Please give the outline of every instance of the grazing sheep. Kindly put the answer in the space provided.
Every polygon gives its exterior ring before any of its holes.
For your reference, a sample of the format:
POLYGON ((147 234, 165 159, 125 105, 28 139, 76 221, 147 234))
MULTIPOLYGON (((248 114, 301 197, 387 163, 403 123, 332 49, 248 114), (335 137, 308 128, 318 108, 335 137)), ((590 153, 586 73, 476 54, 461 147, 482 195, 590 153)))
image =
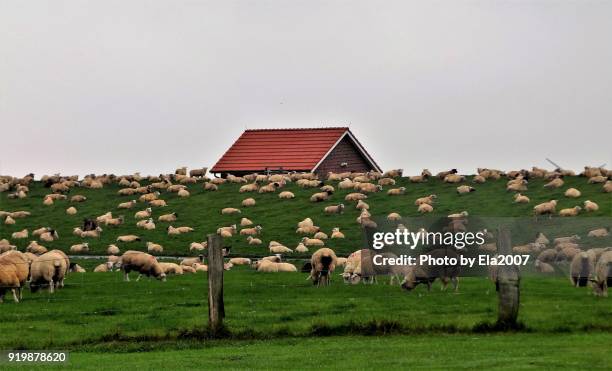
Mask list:
POLYGON ((146 253, 138 251, 128 250, 121 257, 121 268, 124 273, 124 280, 130 282, 129 275, 130 271, 136 271, 140 273, 136 281, 140 281, 141 275, 152 276, 159 280, 166 281, 166 275, 155 257, 146 253))
POLYGON ((334 271, 337 263, 337 257, 334 251, 328 248, 320 248, 311 257, 311 261, 312 269, 309 277, 313 282, 314 285, 321 286, 321 285, 325 286, 329 285, 331 275, 334 271))
POLYGON ((573 286, 578 287, 583 287, 587 285, 587 281, 593 277, 595 261, 593 260, 594 256, 590 256, 587 252, 580 252, 573 257, 571 261, 570 268, 570 280, 573 286))
MULTIPOLYGON (((454 292, 458 291, 458 277, 460 270, 459 265, 431 266, 427 264, 422 265, 408 266, 401 287, 406 290, 411 290, 421 283, 427 284, 429 292, 431 290, 431 286, 435 279, 438 278, 442 281, 442 289, 445 290, 449 282, 452 282, 454 287, 454 292)), ((459 260, 458 254, 454 250, 441 249, 437 249, 426 253, 433 258, 454 258, 459 260)))
POLYGON ((394 212, 387 215, 387 220, 390 221, 395 222, 393 221, 398 221, 402 219, 401 215, 398 213, 394 212))
POLYGON ((290 249, 282 245, 272 245, 274 246, 269 246, 269 249, 270 253, 277 254, 287 253, 291 253, 294 252, 290 249))
POLYGON ((163 246, 159 244, 154 243, 150 241, 146 243, 147 249, 148 252, 154 254, 159 254, 163 252, 163 246))
POLYGON ((18 251, 9 251, 0 255, 0 302, 1 304, 6 289, 11 289, 15 303, 22 299, 22 290, 28 280, 30 273, 30 263, 38 257, 30 257, 18 251))
POLYGON ((130 209, 137 204, 136 200, 130 200, 132 201, 120 203, 117 208, 120 209, 130 209))
POLYGON ((221 210, 221 214, 224 215, 230 215, 237 214, 241 214, 241 210, 240 209, 228 207, 229 208, 224 208, 221 210))
POLYGON ((405 193, 406 189, 405 187, 401 187, 399 188, 395 188, 388 190, 387 194, 391 196, 398 195, 402 195, 405 193))
POLYGON ((577 216, 582 209, 580 206, 576 206, 572 208, 566 208, 559 211, 559 216, 564 217, 577 216))
POLYGON ((174 222, 177 220, 178 214, 175 212, 173 212, 173 213, 161 215, 158 217, 158 221, 161 222, 174 222))
POLYGON ((421 213, 428 213, 433 212, 433 206, 430 206, 432 205, 425 203, 423 203, 418 206, 418 212, 421 213))
POLYGON ((88 252, 89 250, 88 244, 86 241, 85 243, 77 244, 71 246, 70 248, 70 252, 79 254, 81 253, 88 252))
POLYGON ((456 192, 461 195, 461 194, 465 194, 469 193, 477 191, 476 190, 476 189, 470 186, 464 185, 457 187, 456 192))
POLYGON ((117 255, 120 253, 120 249, 115 245, 113 244, 109 244, 107 248, 107 254, 112 255, 117 255))
POLYGON ((362 193, 350 193, 345 196, 345 201, 355 201, 364 200, 368 198, 368 196, 362 193))
POLYGON ((533 208, 535 216, 548 214, 550 218, 556 211, 557 200, 550 200, 552 201, 545 202, 537 205, 533 208))
POLYGON ((260 234, 262 229, 262 227, 258 225, 256 227, 250 228, 245 228, 241 230, 240 231, 240 235, 255 236, 260 234))
POLYGON ((324 212, 327 214, 341 214, 344 212, 344 208, 345 208, 344 204, 338 204, 340 205, 336 205, 328 206, 324 208, 324 212))
POLYGON ((295 198, 295 194, 289 191, 282 191, 284 192, 280 192, 278 196, 281 199, 291 199, 295 198))
POLYGON ((523 195, 520 193, 516 193, 514 196, 514 202, 517 203, 529 203, 530 201, 530 200, 527 196, 523 195))
POLYGON ((152 214, 152 210, 151 208, 147 208, 147 209, 140 211, 136 212, 134 216, 136 220, 137 219, 143 219, 150 218, 152 214))
POLYGON ((33 294, 42 286, 48 285, 50 293, 54 293, 55 288, 63 287, 63 281, 66 273, 69 267, 69 260, 65 254, 58 250, 51 250, 32 261, 30 268, 30 289, 33 294))
POLYGON ((589 200, 585 200, 587 201, 584 201, 584 208, 586 212, 591 212, 600 210, 598 204, 589 200))
POLYGON ((3 303, 3 299, 7 289, 11 289, 15 303, 19 303, 18 292, 22 291, 21 290, 22 286, 19 280, 17 269, 17 265, 10 263, 5 262, 0 258, 0 303, 3 303))
POLYGON ((570 198, 577 198, 581 196, 581 192, 578 190, 574 188, 570 188, 565 191, 564 196, 570 198))
POLYGON ((28 229, 24 229, 21 231, 12 233, 11 238, 14 239, 25 239, 29 237, 29 233, 28 229))
POLYGON ((609 236, 609 230, 606 228, 599 228, 597 229, 596 229, 589 231, 587 236, 590 237, 605 237, 609 236))
POLYGON ((118 237, 117 237, 116 241, 119 242, 124 242, 128 243, 130 242, 141 241, 141 239, 139 236, 133 235, 123 235, 118 237))
POLYGON ((261 245, 262 243, 261 239, 255 238, 251 236, 250 235, 247 239, 249 245, 261 245))
POLYGON ((419 206, 422 204, 427 204, 432 205, 437 197, 437 195, 433 194, 430 195, 425 197, 418 198, 415 202, 415 206, 419 206))
POLYGON ((551 189, 556 189, 561 188, 564 184, 564 183, 563 179, 559 178, 556 178, 551 181, 543 186, 544 188, 551 189))
POLYGON ((610 250, 602 253, 597 262, 595 268, 595 277, 592 281, 593 290, 595 294, 594 295, 608 297, 608 288, 612 283, 612 250, 610 250))
POLYGON ((241 204, 244 207, 251 207, 256 205, 256 203, 255 199, 251 198, 246 198, 248 199, 244 199, 241 204))

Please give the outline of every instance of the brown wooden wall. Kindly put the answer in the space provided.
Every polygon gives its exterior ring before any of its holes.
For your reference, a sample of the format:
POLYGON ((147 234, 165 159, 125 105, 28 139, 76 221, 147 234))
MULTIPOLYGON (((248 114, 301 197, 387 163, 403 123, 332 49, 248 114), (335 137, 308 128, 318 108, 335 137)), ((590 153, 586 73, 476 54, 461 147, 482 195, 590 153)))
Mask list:
POLYGON ((349 138, 348 136, 345 136, 329 155, 325 158, 316 171, 316 173, 322 176, 327 175, 328 172, 343 172, 347 171, 358 172, 368 171, 373 169, 361 154, 349 138), (343 167, 339 166, 345 161, 349 166, 343 167))

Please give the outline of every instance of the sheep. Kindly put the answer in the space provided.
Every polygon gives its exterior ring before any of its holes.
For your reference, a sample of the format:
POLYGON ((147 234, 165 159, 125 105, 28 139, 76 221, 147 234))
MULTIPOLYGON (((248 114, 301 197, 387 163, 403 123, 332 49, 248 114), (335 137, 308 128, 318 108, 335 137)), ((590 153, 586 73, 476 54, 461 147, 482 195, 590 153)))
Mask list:
MULTIPOLYGON (((174 222, 177 220, 178 216, 179 215, 175 212, 172 212, 174 213, 160 215, 158 218, 158 221, 161 222, 174 222)), ((153 219, 148 219, 151 220, 153 219)))
POLYGON ((400 214, 395 212, 393 212, 387 215, 387 220, 393 222, 401 220, 402 218, 400 214))
POLYGON ((335 191, 334 187, 330 185, 326 185, 321 187, 320 186, 320 191, 329 193, 330 194, 334 193, 335 191))
POLYGON ((476 190, 476 189, 470 186, 464 185, 460 186, 459 186, 456 188, 456 192, 461 195, 461 194, 465 194, 473 192, 477 191, 476 190))
POLYGON ((226 183, 227 181, 226 179, 220 178, 215 178, 210 181, 210 182, 216 185, 220 185, 226 183))
POLYGON ((423 183, 427 181, 428 180, 428 176, 418 175, 416 176, 411 176, 407 179, 412 183, 423 183))
POLYGON ((4 224, 7 225, 13 225, 17 222, 9 215, 7 215, 4 221, 4 224))
POLYGON ((16 212, 12 212, 9 214, 12 218, 16 219, 25 218, 31 215, 31 213, 27 211, 14 211, 16 212))
POLYGON ((419 206, 422 204, 427 204, 432 205, 437 197, 437 195, 433 194, 430 195, 425 197, 417 198, 419 199, 415 200, 415 206, 419 206))
POLYGON ((136 205, 136 200, 130 200, 132 201, 120 203, 117 207, 119 209, 131 209, 132 207, 136 205))
POLYGON ((450 214, 447 217, 450 219, 459 219, 464 218, 470 215, 469 214, 467 211, 461 211, 463 212, 450 214))
POLYGON ((121 257, 121 268, 124 273, 124 280, 130 282, 129 273, 133 270, 139 272, 139 275, 136 281, 140 279, 142 274, 155 277, 156 279, 164 281, 166 280, 166 275, 155 257, 149 254, 143 252, 128 250, 121 257))
POLYGON ((608 180, 607 177, 603 176, 599 175, 601 176, 596 176, 589 178, 588 183, 591 184, 595 184, 604 183, 608 180))
POLYGON ((587 236, 590 237, 605 237, 609 236, 609 230, 606 228, 599 228, 597 229, 596 229, 589 231, 587 236))
POLYGON ((432 205, 425 203, 423 203, 418 206, 418 210, 416 210, 420 213, 428 213, 433 212, 433 206, 430 206, 432 205))
POLYGON ((198 169, 193 169, 189 171, 189 176, 192 177, 204 177, 206 174, 208 170, 207 166, 202 168, 198 169))
MULTIPOLYGON (((423 283, 427 284, 429 290, 431 290, 431 286, 435 279, 438 278, 442 281, 442 289, 444 290, 447 286, 449 282, 452 282, 454 287, 454 292, 458 291, 458 276, 460 272, 460 267, 457 265, 431 266, 427 264, 419 265, 408 266, 401 287, 406 290, 413 290, 418 284, 423 283)), ((454 250, 441 249, 437 249, 426 253, 433 258, 454 258, 458 260, 458 255, 454 250)))
POLYGON ((39 236, 42 234, 47 232, 51 230, 53 228, 47 227, 42 227, 35 230, 31 233, 33 237, 34 236, 39 236))
POLYGON ((591 280, 594 293, 598 296, 608 297, 608 288, 612 283, 612 250, 609 250, 602 253, 597 262, 595 266, 594 274, 595 278, 591 280))
POLYGON ((245 228, 241 230, 240 231, 240 235, 255 236, 260 234, 262 229, 262 227, 258 225, 256 227, 250 228, 245 228))
POLYGON ((181 265, 181 269, 183 270, 183 273, 195 273, 197 272, 196 269, 191 266, 187 266, 181 265))
POLYGON ((447 183, 459 183, 465 181, 465 176, 454 174, 447 174, 443 179, 444 182, 447 183))
POLYGON ((569 236, 559 237, 554 239, 553 242, 554 245, 559 245, 567 243, 575 243, 579 241, 581 239, 580 236, 576 235, 571 235, 573 236, 569 236))
POLYGON ((83 202, 87 201, 87 197, 86 197, 82 195, 75 195, 71 197, 70 198, 70 202, 83 202))
POLYGON ((9 251, 16 250, 16 246, 14 245, 12 245, 5 239, 1 240, 0 241, 0 254, 9 251))
POLYGON ((43 201, 43 204, 46 206, 50 206, 54 204, 53 198, 49 197, 45 197, 43 201))
POLYGON ((19 303, 18 292, 22 291, 21 290, 22 286, 19 280, 17 269, 17 265, 10 263, 6 263, 0 259, 0 303, 2 303, 5 294, 7 289, 11 289, 15 303, 19 303))
POLYGON ((141 241, 141 239, 139 236, 133 235, 123 235, 117 237, 116 242, 123 242, 128 243, 137 241, 141 241))
POLYGON ((522 193, 516 193, 514 196, 514 202, 517 203, 529 203, 530 201, 529 197, 526 196, 521 194, 522 193))
POLYGON ((195 271, 196 272, 202 271, 207 272, 208 270, 208 266, 204 264, 194 263, 192 266, 192 267, 195 271))
POLYGON ((365 218, 370 218, 371 216, 371 215, 368 210, 362 210, 360 214, 356 219, 357 223, 361 223, 361 220, 365 218))
POLYGON ((146 243, 147 249, 148 252, 152 254, 158 254, 163 253, 163 246, 159 244, 158 244, 150 241, 146 243))
POLYGON ((364 200, 368 198, 368 196, 362 193, 350 193, 345 196, 345 201, 355 201, 364 200))
POLYGON ((217 234, 218 234, 225 238, 226 237, 231 237, 236 233, 237 229, 236 225, 234 223, 233 225, 226 227, 221 227, 217 229, 217 234))
POLYGON ((511 191, 518 192, 523 192, 527 191, 527 182, 526 180, 522 180, 519 182, 515 183, 511 183, 507 185, 506 190, 507 192, 511 191))
POLYGON ((552 201, 545 202, 537 205, 533 208, 535 216, 542 215, 548 214, 550 218, 556 211, 557 200, 550 200, 552 201))
POLYGON ((557 251, 554 249, 550 248, 544 250, 540 252, 537 258, 537 260, 548 263, 554 263, 556 260, 557 255, 557 251))
POLYGON ((330 192, 320 192, 314 194, 310 197, 310 201, 313 202, 317 202, 324 201, 328 200, 331 194, 330 192))
POLYGON ((147 208, 147 209, 136 212, 134 216, 135 219, 143 219, 150 218, 152 214, 152 210, 151 208, 147 208))
POLYGON ((30 289, 33 294, 41 287, 45 285, 49 285, 49 293, 54 293, 55 288, 62 287, 64 278, 69 266, 69 260, 65 254, 58 250, 51 250, 32 261, 30 268, 30 289))
POLYGON ((125 217, 121 216, 117 218, 106 218, 104 222, 106 226, 118 226, 124 223, 124 218, 125 217))
POLYGON ((369 205, 365 202, 363 200, 359 200, 357 203, 355 208, 359 210, 369 210, 369 205))
POLYGON ((298 221, 297 227, 299 228, 306 227, 310 227, 314 226, 314 223, 312 219, 308 217, 303 220, 299 222, 298 221))
POLYGON ((275 272, 273 273, 280 272, 297 272, 297 268, 293 264, 287 263, 275 262, 263 259, 256 262, 254 266, 258 272, 266 272, 270 273, 275 272))
POLYGON ((377 185, 370 183, 356 183, 353 189, 361 193, 373 193, 377 192, 382 191, 383 187, 381 185, 377 185))
POLYGON ((304 237, 301 241, 303 244, 310 247, 311 246, 324 246, 324 242, 322 240, 313 238, 304 237))
POLYGON ((283 191, 278 194, 278 197, 281 199, 291 199, 295 198, 295 194, 289 191, 283 191))
POLYGON ((194 231, 194 228, 186 226, 182 226, 174 228, 175 227, 169 226, 168 229, 169 230, 173 228, 179 232, 180 234, 189 233, 194 231))
POLYGON ((275 182, 271 183, 268 184, 268 185, 260 187, 258 191, 258 193, 272 193, 276 191, 277 187, 280 187, 280 184, 275 182))
POLYGON ((29 233, 28 229, 24 229, 21 231, 12 233, 11 238, 15 240, 16 239, 25 239, 29 237, 29 233))
POLYGON ((592 212, 600 210, 598 204, 589 200, 585 200, 587 201, 584 201, 584 210, 587 212, 592 212))
POLYGON ((229 259, 229 263, 233 265, 250 265, 251 263, 251 259, 248 258, 237 257, 229 259))
POLYGON ((88 244, 86 241, 85 243, 77 244, 71 246, 70 248, 70 252, 79 254, 81 253, 88 252, 89 250, 88 244))
POLYGON ((224 208, 221 210, 221 214, 224 215, 230 215, 237 214, 241 214, 241 210, 240 209, 228 207, 229 208, 224 208))
POLYGON ((270 253, 277 254, 287 253, 291 253, 294 251, 282 245, 272 245, 274 246, 269 246, 269 249, 270 253))
POLYGON ((0 303, 1 303, 6 289, 11 288, 15 302, 19 302, 22 298, 22 289, 25 285, 30 275, 30 263, 38 257, 31 258, 24 254, 18 251, 10 251, 0 255, 0 303))
POLYGON ((581 196, 581 192, 578 190, 574 188, 570 188, 565 191, 564 196, 570 198, 577 198, 581 196))
POLYGON ((323 182, 316 180, 301 179, 296 182, 296 183, 299 187, 304 188, 315 188, 323 186, 323 182))
POLYGON ((338 187, 341 189, 353 189, 355 185, 355 183, 349 179, 347 178, 344 179, 338 183, 338 187))
POLYGON ((566 217, 577 216, 582 209, 580 206, 576 206, 572 208, 566 208, 559 211, 559 216, 564 217, 566 217))
POLYGON ((156 200, 149 201, 149 205, 153 207, 166 207, 167 205, 166 201, 161 199, 154 199, 156 200))
POLYGON ((574 287, 582 287, 586 286, 588 280, 591 279, 594 272, 595 261, 593 260, 594 256, 589 256, 588 252, 580 252, 573 257, 571 261, 570 268, 570 281, 574 287))
POLYGON ((383 178, 379 180, 378 180, 377 184, 382 186, 395 185, 396 183, 394 179, 390 178, 383 178))
POLYGON ((334 271, 337 263, 337 257, 334 251, 328 248, 322 248, 315 251, 311 257, 311 265, 312 267, 309 278, 312 280, 314 285, 321 286, 321 285, 325 286, 329 285, 331 275, 334 271))
POLYGON ((295 251, 300 253, 304 253, 309 251, 307 247, 301 242, 300 242, 294 250, 295 251))
POLYGON ((610 180, 606 182, 602 188, 603 192, 607 193, 611 193, 612 191, 612 180, 611 182, 610 180))
POLYGON ((248 236, 247 239, 248 244, 251 245, 261 245, 262 243, 261 239, 252 237, 253 236, 248 236))
POLYGON ((203 186, 204 190, 209 191, 216 191, 218 190, 218 186, 213 183, 209 182, 207 182, 203 184, 203 186))
POLYGON ((204 255, 200 255, 197 257, 189 258, 185 258, 181 260, 180 265, 184 267, 187 266, 193 266, 193 264, 198 264, 203 262, 204 255))
POLYGON ((345 236, 340 230, 338 227, 336 227, 332 229, 331 239, 341 239, 345 238, 345 236))
POLYGON ((325 233, 321 231, 320 231, 316 233, 315 233, 313 237, 315 239, 323 240, 328 239, 328 235, 325 233))
POLYGON ((384 177, 392 178, 401 177, 403 173, 403 169, 391 169, 393 170, 389 170, 384 173, 383 176, 384 177))
POLYGON ((256 203, 255 199, 251 198, 246 198, 248 199, 244 199, 241 204, 244 207, 251 207, 256 205, 256 203))
POLYGON ((116 193, 120 196, 130 196, 135 194, 136 193, 135 189, 131 188, 122 188, 116 193))
POLYGON ((340 205, 336 205, 328 206, 324 208, 324 212, 327 214, 341 214, 344 212, 344 208, 345 208, 344 204, 338 204, 340 205))
POLYGON ((192 251, 202 251, 206 249, 208 244, 207 241, 204 241, 200 243, 196 242, 192 242, 189 247, 189 250, 192 251))
POLYGON ((107 248, 107 254, 112 255, 117 255, 120 253, 120 249, 115 245, 113 244, 109 244, 107 248))
POLYGON ((534 264, 535 267, 538 272, 543 273, 553 273, 555 272, 554 267, 550 264, 546 262, 544 262, 540 260, 536 260, 534 264))
POLYGON ((564 184, 564 183, 563 179, 559 178, 556 178, 551 181, 543 186, 543 188, 550 189, 556 189, 561 188, 564 184))
POLYGON ((183 275, 184 271, 182 267, 175 263, 167 262, 160 262, 158 263, 164 273, 164 274, 169 275, 173 274, 176 275, 183 275))
POLYGON ((406 189, 405 187, 402 187, 398 188, 394 188, 387 191, 387 194, 391 196, 398 195, 402 195, 405 193, 406 189))
POLYGON ((481 175, 476 175, 472 180, 472 182, 478 184, 482 184, 486 182, 486 178, 481 175))
POLYGON ((239 192, 242 193, 249 192, 253 192, 257 191, 259 187, 257 183, 250 183, 252 184, 247 184, 240 187, 239 192))

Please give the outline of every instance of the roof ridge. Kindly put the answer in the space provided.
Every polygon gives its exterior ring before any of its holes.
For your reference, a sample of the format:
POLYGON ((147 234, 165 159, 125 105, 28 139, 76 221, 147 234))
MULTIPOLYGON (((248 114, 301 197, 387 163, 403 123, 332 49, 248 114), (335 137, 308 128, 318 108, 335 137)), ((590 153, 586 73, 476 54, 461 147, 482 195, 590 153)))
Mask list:
POLYGON ((337 129, 349 130, 349 127, 311 127, 307 128, 271 128, 249 129, 245 129, 245 133, 247 131, 293 131, 314 130, 339 130, 337 129))

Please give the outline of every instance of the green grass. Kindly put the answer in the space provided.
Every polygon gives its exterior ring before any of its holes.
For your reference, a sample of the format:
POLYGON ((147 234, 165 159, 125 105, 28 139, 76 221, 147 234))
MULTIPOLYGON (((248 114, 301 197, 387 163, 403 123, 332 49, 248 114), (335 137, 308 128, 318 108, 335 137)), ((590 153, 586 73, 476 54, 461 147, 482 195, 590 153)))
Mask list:
MULTIPOLYGON (((296 246, 301 236, 295 234, 296 223, 306 217, 311 217, 327 234, 335 227, 340 227, 347 237, 345 240, 329 240, 327 244, 340 254, 345 255, 363 246, 362 233, 355 220, 359 214, 352 204, 348 204, 344 215, 324 215, 323 208, 328 205, 344 202, 344 196, 350 191, 338 190, 327 203, 310 203, 308 199, 317 189, 301 189, 291 183, 284 188, 297 194, 294 200, 279 200, 276 194, 238 193, 239 185, 229 184, 221 185, 218 192, 205 192, 200 184, 188 186, 192 197, 182 199, 171 193, 160 196, 168 202, 168 207, 154 209, 154 218, 164 213, 177 212, 180 218, 173 226, 190 226, 196 228, 194 233, 171 237, 166 234, 167 223, 157 223, 157 230, 147 231, 136 228, 133 213, 147 206, 141 203, 131 210, 116 210, 117 205, 134 197, 117 195, 118 185, 112 185, 100 190, 76 188, 68 195, 81 194, 89 198, 86 202, 74 205, 80 211, 74 216, 65 215, 65 210, 70 205, 69 201, 58 201, 52 206, 44 206, 41 199, 50 191, 38 183, 31 185, 30 197, 22 200, 11 200, 0 196, 0 210, 25 210, 33 212, 31 217, 17 220, 17 224, 13 226, 0 225, 0 238, 10 239, 11 233, 26 228, 30 230, 43 226, 49 226, 58 230, 61 239, 44 245, 49 248, 58 248, 67 251, 71 245, 82 242, 82 238, 71 235, 72 229, 81 225, 83 217, 95 217, 111 210, 115 216, 125 215, 127 223, 117 227, 105 227, 100 239, 90 239, 90 254, 104 254, 108 244, 113 243, 119 234, 137 234, 143 238, 142 242, 118 244, 122 250, 129 249, 146 250, 145 241, 152 241, 164 245, 164 255, 189 255, 189 242, 205 240, 205 235, 216 232, 217 227, 239 222, 241 217, 246 217, 263 226, 262 246, 248 246, 244 237, 236 236, 228 241, 236 255, 260 256, 267 253, 267 243, 271 240, 279 241, 291 248, 296 246), (242 208, 242 216, 224 216, 219 213, 223 207, 240 207, 241 201, 248 197, 255 197, 257 205, 251 208, 242 208)), ((558 209, 580 205, 587 198, 600 204, 599 211, 582 215, 577 219, 612 216, 612 195, 603 193, 600 185, 587 184, 585 177, 565 178, 566 186, 558 190, 543 189, 543 180, 532 180, 526 193, 531 199, 531 204, 513 204, 512 194, 505 191, 505 179, 474 186, 479 191, 461 196, 455 193, 456 185, 445 184, 435 178, 424 184, 409 184, 405 178, 399 180, 396 187, 405 186, 407 190, 405 195, 392 197, 383 192, 370 195, 368 201, 374 216, 385 216, 391 212, 398 212, 405 217, 418 216, 417 209, 413 204, 415 199, 433 193, 438 195, 433 215, 440 215, 467 210, 474 216, 487 217, 530 217, 534 204, 552 199, 559 199, 558 209), (568 199, 562 195, 568 187, 577 187, 584 194, 578 199, 568 199)), ((13 241, 22 249, 28 244, 29 240, 13 241)))

